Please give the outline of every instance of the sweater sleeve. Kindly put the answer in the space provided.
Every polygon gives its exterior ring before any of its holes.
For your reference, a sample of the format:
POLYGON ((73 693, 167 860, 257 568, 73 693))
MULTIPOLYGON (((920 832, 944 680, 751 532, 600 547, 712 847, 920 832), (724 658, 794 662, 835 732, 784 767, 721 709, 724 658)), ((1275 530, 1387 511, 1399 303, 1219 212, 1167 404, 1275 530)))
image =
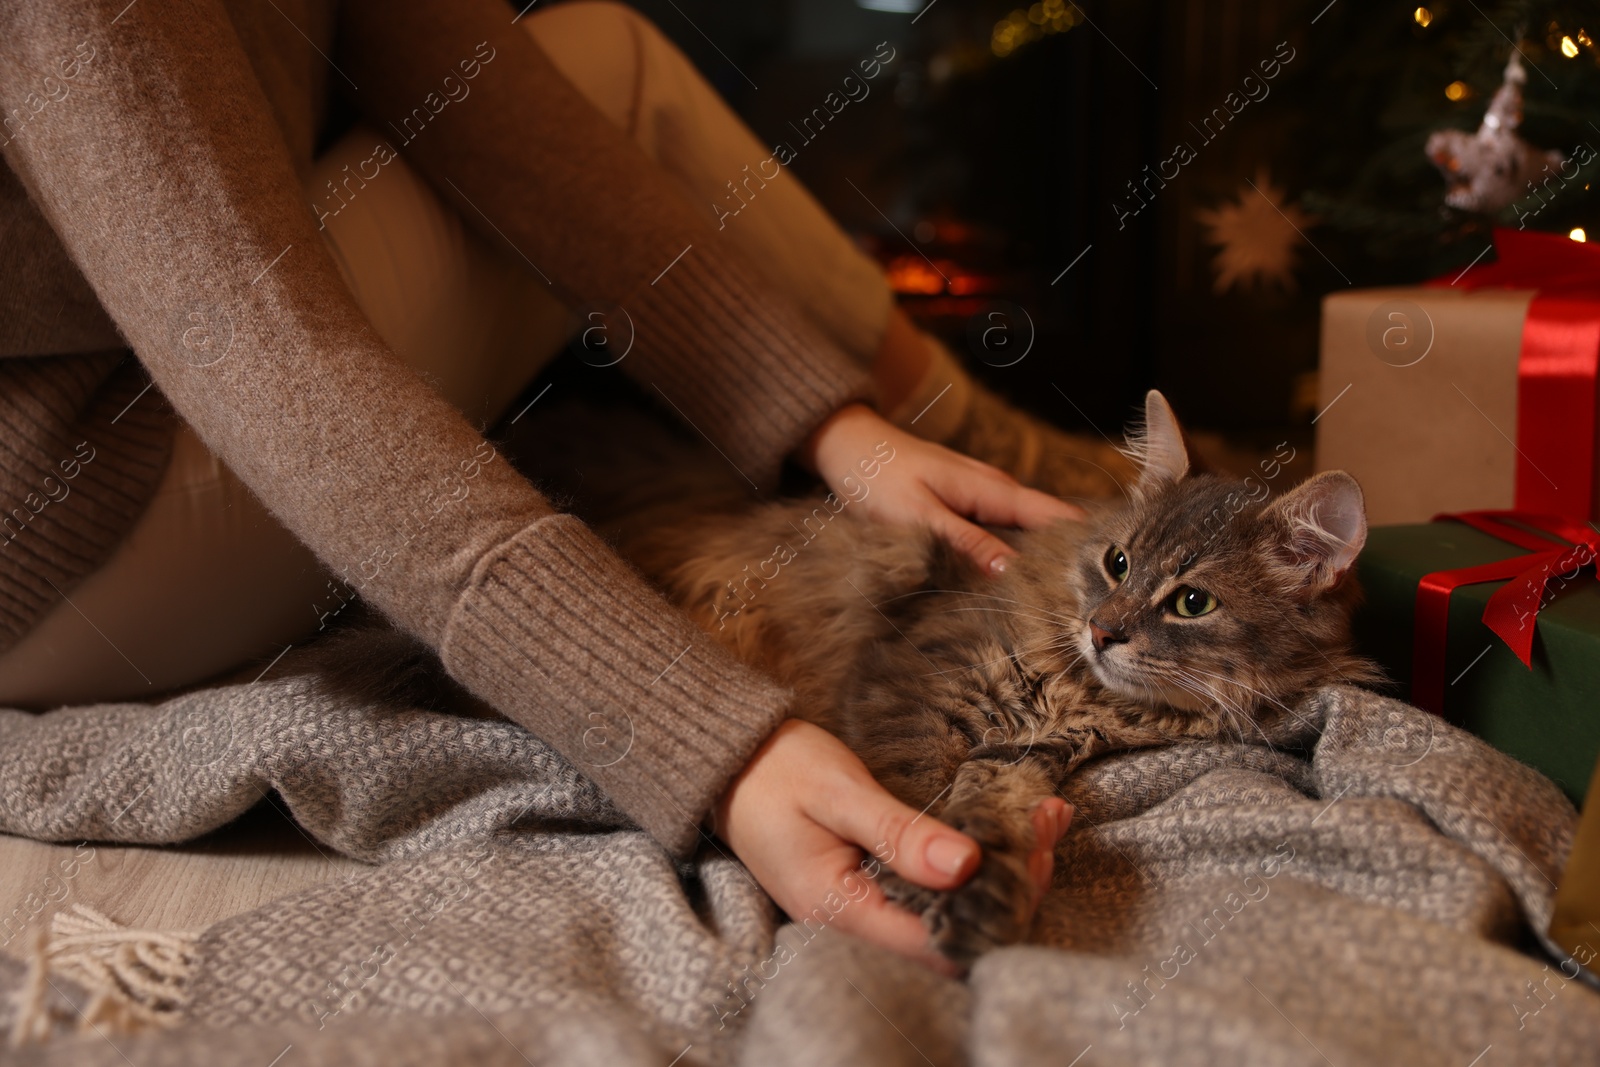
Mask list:
POLYGON ((340 60, 358 89, 339 83, 377 129, 395 134, 401 150, 486 238, 512 244, 570 304, 599 300, 626 308, 636 326, 636 345, 621 368, 659 392, 753 482, 764 489, 775 483, 781 459, 830 414, 851 400, 871 399, 871 383, 865 372, 786 299, 769 288, 712 226, 711 213, 693 206, 666 173, 566 80, 499 0, 350 0, 341 8, 340 60))
POLYGON ((317 232, 268 102, 219 0, 90 0, 77 4, 23 0, 0 6, 0 105, 19 106, 83 44, 94 54, 64 98, 52 99, 2 150, 122 334, 176 410, 290 530, 396 623, 429 643, 467 687, 565 753, 668 849, 685 852, 714 796, 785 713, 789 694, 735 661, 650 588, 583 525, 553 509, 451 406, 384 346, 354 304, 317 232))

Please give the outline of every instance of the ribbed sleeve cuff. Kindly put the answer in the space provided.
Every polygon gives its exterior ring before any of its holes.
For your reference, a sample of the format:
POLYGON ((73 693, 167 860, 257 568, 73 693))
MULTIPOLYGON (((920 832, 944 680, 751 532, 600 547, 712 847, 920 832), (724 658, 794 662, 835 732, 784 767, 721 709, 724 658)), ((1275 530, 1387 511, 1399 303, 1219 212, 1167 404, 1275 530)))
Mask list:
POLYGON ((784 457, 831 414, 852 401, 872 402, 874 395, 871 377, 798 312, 759 296, 747 269, 724 256, 715 261, 693 248, 638 296, 641 341, 647 334, 654 350, 648 366, 636 369, 682 415, 711 440, 754 486, 765 490, 775 486, 784 457), (709 359, 707 350, 725 354, 727 358, 709 359))
POLYGON ((554 514, 533 523, 477 567, 446 628, 440 654, 449 673, 478 696, 562 752, 601 787, 620 808, 675 855, 686 856, 696 843, 699 825, 718 794, 786 714, 791 694, 735 660, 653 590, 576 517, 554 514))

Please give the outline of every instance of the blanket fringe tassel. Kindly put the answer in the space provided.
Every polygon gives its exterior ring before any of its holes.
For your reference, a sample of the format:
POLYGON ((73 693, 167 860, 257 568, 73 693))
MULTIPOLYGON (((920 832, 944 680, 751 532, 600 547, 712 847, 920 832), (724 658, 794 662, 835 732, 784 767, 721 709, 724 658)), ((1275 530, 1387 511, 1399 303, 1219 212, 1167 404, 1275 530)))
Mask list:
POLYGON ((49 996, 52 972, 81 985, 91 998, 78 1019, 77 1030, 128 1033, 177 1025, 188 1001, 188 983, 197 962, 197 933, 134 929, 120 924, 90 906, 75 903, 71 910, 55 913, 48 931, 41 930, 30 954, 28 979, 18 993, 11 1038, 12 1047, 46 1040, 51 1034, 72 1024, 59 1004, 53 1006, 49 996))

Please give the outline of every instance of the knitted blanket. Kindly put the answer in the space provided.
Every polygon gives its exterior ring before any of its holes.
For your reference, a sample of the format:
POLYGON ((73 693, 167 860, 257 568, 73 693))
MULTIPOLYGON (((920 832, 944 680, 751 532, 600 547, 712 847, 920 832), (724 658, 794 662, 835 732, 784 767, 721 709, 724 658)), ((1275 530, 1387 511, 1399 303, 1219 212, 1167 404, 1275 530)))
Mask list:
POLYGON ((15 1062, 46 1064, 548 1064, 1053 1064, 1477 1064, 1589 1062, 1600 1042, 1600 997, 1536 950, 1575 825, 1571 804, 1543 777, 1418 709, 1351 688, 1329 688, 1304 704, 1304 747, 1292 752, 1245 744, 1186 745, 1113 756, 1085 765, 1062 789, 1078 810, 1029 945, 988 954, 963 982, 938 976, 819 924, 785 925, 747 873, 710 840, 681 868, 551 748, 509 721, 334 703, 295 677, 200 690, 156 705, 108 705, 35 715, 0 711, 0 831, 59 841, 180 842, 220 827, 274 790, 317 844, 372 863, 360 876, 310 888, 186 937, 133 939, 95 965, 126 1002, 119 1013, 43 951, 32 967, 0 965, 1 1022, 23 1043, 15 1062))

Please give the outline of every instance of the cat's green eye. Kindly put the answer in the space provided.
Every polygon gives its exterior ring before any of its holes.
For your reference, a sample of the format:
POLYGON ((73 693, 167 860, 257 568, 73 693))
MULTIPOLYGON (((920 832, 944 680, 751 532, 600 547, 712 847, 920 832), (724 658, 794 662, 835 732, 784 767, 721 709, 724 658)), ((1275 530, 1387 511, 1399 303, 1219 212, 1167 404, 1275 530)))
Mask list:
POLYGON ((1104 562, 1107 571, 1115 581, 1120 582, 1125 579, 1129 572, 1130 566, 1126 553, 1120 546, 1112 545, 1107 552, 1104 562))
POLYGON ((1190 587, 1184 587, 1175 596, 1172 604, 1177 616, 1188 618, 1202 616, 1214 610, 1218 605, 1217 599, 1210 593, 1190 587))

